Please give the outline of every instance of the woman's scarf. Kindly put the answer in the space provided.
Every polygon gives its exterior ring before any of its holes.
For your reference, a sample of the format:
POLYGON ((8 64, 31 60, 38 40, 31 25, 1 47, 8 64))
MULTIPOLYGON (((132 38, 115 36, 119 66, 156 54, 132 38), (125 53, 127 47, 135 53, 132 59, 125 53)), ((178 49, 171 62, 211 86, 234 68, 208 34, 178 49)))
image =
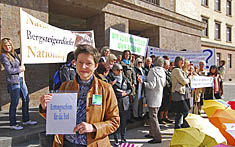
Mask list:
POLYGON ((123 62, 128 65, 130 64, 130 60, 123 59, 123 62))
POLYGON ((114 75, 114 77, 117 82, 117 83, 121 84, 123 79, 122 75, 118 76, 114 75))

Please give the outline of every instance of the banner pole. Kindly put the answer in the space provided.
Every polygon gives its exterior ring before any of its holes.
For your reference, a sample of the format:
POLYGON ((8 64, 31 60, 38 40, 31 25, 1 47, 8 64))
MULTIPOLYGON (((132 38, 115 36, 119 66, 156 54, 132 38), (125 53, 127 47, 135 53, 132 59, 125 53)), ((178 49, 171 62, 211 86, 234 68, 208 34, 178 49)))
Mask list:
MULTIPOLYGON (((19 34, 20 40, 20 56, 21 62, 21 66, 24 65, 23 57, 22 46, 22 33, 21 28, 22 26, 21 25, 22 21, 21 23, 21 18, 22 8, 20 8, 20 36, 19 34)), ((25 84, 25 76, 24 72, 22 72, 23 84, 25 84)))

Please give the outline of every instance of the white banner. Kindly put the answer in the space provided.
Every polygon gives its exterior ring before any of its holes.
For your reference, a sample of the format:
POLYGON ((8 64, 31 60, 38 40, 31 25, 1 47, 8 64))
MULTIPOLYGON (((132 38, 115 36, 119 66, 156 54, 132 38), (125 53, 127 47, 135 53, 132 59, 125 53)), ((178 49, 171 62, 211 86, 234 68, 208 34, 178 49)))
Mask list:
POLYGON ((46 134, 74 134, 73 131, 73 130, 76 125, 76 121, 77 103, 77 93, 54 93, 53 92, 51 101, 49 102, 47 106, 46 125, 46 134))
POLYGON ((67 54, 75 49, 74 45, 75 43, 76 35, 72 33, 73 32, 57 28, 41 21, 34 17, 28 14, 21 9, 20 10, 20 22, 21 28, 20 32, 21 38, 21 46, 22 62, 26 64, 45 63, 55 63, 66 62, 67 54))
POLYGON ((109 45, 110 49, 116 50, 122 52, 125 50, 130 50, 132 54, 140 55, 141 56, 145 56, 148 44, 148 38, 145 38, 133 35, 126 33, 110 28, 110 41, 109 45))
POLYGON ((201 51, 180 51, 170 50, 162 49, 155 47, 149 46, 147 56, 155 55, 156 56, 168 56, 172 62, 173 61, 174 61, 177 56, 182 56, 190 61, 193 65, 198 66, 200 61, 204 60, 206 64, 206 67, 208 70, 211 65, 215 65, 215 54, 214 49, 205 49, 201 51))
POLYGON ((213 77, 199 76, 194 76, 191 80, 191 88, 200 88, 209 87, 213 87, 214 83, 213 85, 213 77))

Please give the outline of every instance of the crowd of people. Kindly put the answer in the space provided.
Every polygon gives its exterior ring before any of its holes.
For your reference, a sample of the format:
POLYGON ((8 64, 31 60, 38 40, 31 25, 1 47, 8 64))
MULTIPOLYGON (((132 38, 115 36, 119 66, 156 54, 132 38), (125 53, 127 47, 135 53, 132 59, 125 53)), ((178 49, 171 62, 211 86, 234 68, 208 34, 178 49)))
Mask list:
MULTIPOLYGON (((152 139, 148 143, 161 143, 162 139, 159 124, 170 123, 174 123, 168 116, 169 111, 175 115, 175 129, 189 127, 185 119, 190 111, 193 113, 200 114, 204 99, 220 99, 223 94, 223 79, 225 71, 225 61, 221 61, 220 67, 214 65, 210 67, 209 72, 205 68, 205 61, 199 61, 199 68, 180 56, 176 57, 173 62, 168 56, 158 57, 153 56, 145 58, 140 56, 134 55, 128 50, 123 51, 121 55, 112 54, 108 47, 101 48, 101 58, 99 50, 89 45, 79 45, 72 54, 67 64, 71 69, 67 68, 62 74, 64 78, 59 90, 64 91, 78 91, 78 104, 76 125, 74 129, 75 134, 55 135, 53 146, 62 146, 66 147, 75 146, 95 146, 98 144, 105 146, 110 146, 108 135, 113 134, 116 146, 120 145, 119 138, 120 133, 121 144, 127 142, 126 137, 126 133, 127 123, 129 123, 149 118, 150 122, 149 134, 144 136, 152 139), (190 82, 193 76, 209 76, 214 78, 214 88, 199 88, 191 89, 190 82), (93 105, 92 101, 97 97, 91 95, 97 95, 102 96, 102 102, 98 105, 93 105)), ((25 67, 20 64, 20 59, 14 50, 13 44, 10 39, 4 37, 1 42, 0 60, 5 69, 6 74, 7 86, 11 99, 10 111, 9 116, 11 129, 19 130, 24 128, 16 123, 16 110, 20 96, 22 98, 22 104, 23 124, 33 125, 38 123, 29 119, 29 97, 26 85, 22 78, 21 73, 25 71, 25 67)), ((46 108, 52 97, 52 94, 47 94, 40 97, 39 113, 46 119, 46 108)))

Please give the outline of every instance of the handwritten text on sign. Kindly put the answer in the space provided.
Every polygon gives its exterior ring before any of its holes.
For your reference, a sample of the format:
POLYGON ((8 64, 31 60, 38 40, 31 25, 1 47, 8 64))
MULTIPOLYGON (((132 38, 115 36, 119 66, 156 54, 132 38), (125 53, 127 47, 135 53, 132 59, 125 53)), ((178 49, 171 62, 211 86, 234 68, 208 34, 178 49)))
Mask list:
POLYGON ((213 77, 199 76, 194 76, 191 80, 191 88, 200 88, 209 87, 213 87, 213 77))
POLYGON ((48 104, 47 109, 46 128, 46 133, 49 134, 74 134, 73 131, 73 130, 76 125, 76 120, 77 100, 77 93, 56 93, 52 95, 52 99, 48 104))

